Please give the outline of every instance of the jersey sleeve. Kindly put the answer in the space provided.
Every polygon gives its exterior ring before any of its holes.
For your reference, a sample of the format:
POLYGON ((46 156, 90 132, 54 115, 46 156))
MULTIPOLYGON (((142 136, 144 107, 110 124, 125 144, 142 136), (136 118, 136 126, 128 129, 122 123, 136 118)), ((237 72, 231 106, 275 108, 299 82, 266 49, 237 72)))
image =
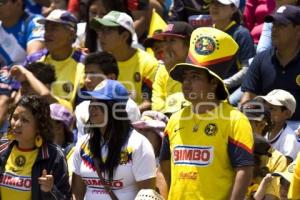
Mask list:
MULTIPOLYGON (((253 147, 254 143, 253 135, 252 131, 251 126, 248 120, 243 114, 239 113, 236 114, 238 114, 232 122, 232 127, 229 135, 228 142, 228 148, 229 156, 231 163, 234 168, 239 167, 246 166, 250 166, 254 165, 253 147)), ((235 111, 233 112, 237 112, 239 111, 235 111)))
POLYGON ((143 57, 146 59, 147 59, 147 63, 144 65, 142 70, 143 72, 142 77, 143 75, 142 80, 143 84, 152 89, 152 86, 158 66, 158 62, 154 57, 150 57, 152 56, 146 52, 143 53, 148 54, 148 55, 143 57))
POLYGON ((44 41, 44 35, 45 31, 44 29, 44 25, 40 24, 37 22, 38 20, 44 18, 41 16, 34 16, 29 22, 27 28, 27 44, 28 44, 33 41, 44 41))
POLYGON ((166 99, 167 95, 166 88, 166 80, 167 80, 164 72, 165 68, 164 66, 159 66, 153 83, 152 96, 152 110, 159 111, 163 111, 165 107, 166 99))
MULTIPOLYGON (((133 167, 133 173, 136 180, 137 181, 141 181, 156 177, 156 164, 154 152, 153 148, 149 141, 143 136, 138 136, 141 140, 140 144, 135 149, 133 153, 133 164, 132 169, 133 167)), ((138 139, 137 137, 134 139, 138 139)))

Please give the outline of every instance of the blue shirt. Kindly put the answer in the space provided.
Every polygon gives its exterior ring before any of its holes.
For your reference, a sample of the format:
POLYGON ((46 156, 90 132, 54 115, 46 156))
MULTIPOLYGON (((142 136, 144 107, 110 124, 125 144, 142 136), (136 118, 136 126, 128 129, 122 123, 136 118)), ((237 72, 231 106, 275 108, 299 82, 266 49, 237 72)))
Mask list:
MULTIPOLYGON (((284 68, 280 63, 276 56, 276 51, 273 47, 260 53, 256 55, 251 64, 243 81, 242 86, 242 91, 247 91, 253 93, 257 95, 265 95, 271 91, 275 89, 282 89, 287 91, 291 93, 295 98, 296 102, 300 102, 300 51, 293 60, 291 60, 284 68)), ((300 105, 298 104, 295 112, 291 119, 294 120, 300 120, 300 105)))
POLYGON ((42 6, 34 1, 35 0, 24 0, 25 4, 26 11, 27 11, 33 14, 42 14, 42 6))
POLYGON ((40 41, 44 40, 44 29, 43 25, 37 23, 37 20, 42 18, 42 16, 24 13, 24 14, 17 24, 13 26, 8 28, 3 26, 0 21, 0 57, 1 65, 5 65, 20 64, 24 62, 27 55, 26 48, 27 50, 27 45, 31 42, 35 40, 40 40, 40 41))
POLYGON ((242 65, 246 64, 250 58, 254 57, 256 52, 255 51, 254 43, 250 33, 246 28, 238 24, 234 23, 233 25, 228 28, 228 29, 224 31, 231 36, 235 41, 238 44, 239 48, 237 55, 237 61, 229 70, 224 76, 223 78, 225 79, 230 77, 236 73, 241 69, 242 65))

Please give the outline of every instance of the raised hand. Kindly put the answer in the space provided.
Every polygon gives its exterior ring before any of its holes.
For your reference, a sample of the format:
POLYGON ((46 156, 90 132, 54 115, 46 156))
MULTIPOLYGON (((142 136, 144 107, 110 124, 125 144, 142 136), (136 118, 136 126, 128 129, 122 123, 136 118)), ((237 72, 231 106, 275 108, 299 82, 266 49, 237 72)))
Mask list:
POLYGON ((42 174, 42 176, 38 178, 39 183, 40 185, 40 189, 44 192, 50 192, 52 189, 54 184, 54 180, 52 174, 47 174, 47 170, 45 169, 43 169, 42 174))

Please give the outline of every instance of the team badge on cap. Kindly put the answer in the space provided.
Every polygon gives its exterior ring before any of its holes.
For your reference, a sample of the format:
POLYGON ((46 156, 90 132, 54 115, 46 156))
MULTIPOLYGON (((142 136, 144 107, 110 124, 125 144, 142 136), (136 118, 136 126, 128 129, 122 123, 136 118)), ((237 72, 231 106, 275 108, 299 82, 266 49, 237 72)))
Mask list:
POLYGON ((191 63, 203 66, 207 66, 219 63, 230 60, 234 57, 238 50, 238 45, 231 36, 224 32, 214 28, 208 27, 201 27, 194 30, 191 36, 190 42, 190 46, 188 56, 188 61, 191 63))
POLYGON ((208 55, 212 54, 215 50, 219 48, 219 44, 217 40, 216 41, 216 37, 211 37, 202 36, 198 37, 195 37, 196 42, 195 43, 195 52, 199 54, 200 55, 208 55))

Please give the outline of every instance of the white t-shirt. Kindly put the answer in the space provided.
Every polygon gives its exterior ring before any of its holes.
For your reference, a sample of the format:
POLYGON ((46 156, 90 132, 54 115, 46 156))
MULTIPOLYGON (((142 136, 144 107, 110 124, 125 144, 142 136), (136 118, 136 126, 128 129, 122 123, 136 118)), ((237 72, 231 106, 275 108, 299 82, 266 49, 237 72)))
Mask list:
POLYGON ((286 127, 285 127, 271 140, 268 139, 268 133, 265 137, 270 143, 273 148, 274 148, 283 154, 283 155, 291 157, 294 161, 296 159, 297 155, 297 154, 300 150, 300 142, 298 141, 297 140, 295 131, 293 130, 287 125, 286 127))
MULTIPOLYGON (((121 153, 121 160, 119 165, 114 172, 113 181, 107 182, 118 198, 124 200, 133 200, 138 193, 137 182, 156 177, 156 167, 154 151, 149 141, 142 135, 134 130, 131 133, 129 138, 121 153)), ((92 200, 96 199, 107 200, 111 199, 104 189, 103 184, 99 179, 93 164, 93 160, 88 147, 88 143, 89 135, 85 135, 85 140, 81 140, 81 143, 78 143, 74 152, 73 163, 73 172, 81 177, 87 186, 85 196, 85 200, 92 200)), ((105 145, 102 149, 102 155, 107 155, 107 149, 105 145)), ((108 175, 107 172, 103 178, 108 179, 108 175)))

